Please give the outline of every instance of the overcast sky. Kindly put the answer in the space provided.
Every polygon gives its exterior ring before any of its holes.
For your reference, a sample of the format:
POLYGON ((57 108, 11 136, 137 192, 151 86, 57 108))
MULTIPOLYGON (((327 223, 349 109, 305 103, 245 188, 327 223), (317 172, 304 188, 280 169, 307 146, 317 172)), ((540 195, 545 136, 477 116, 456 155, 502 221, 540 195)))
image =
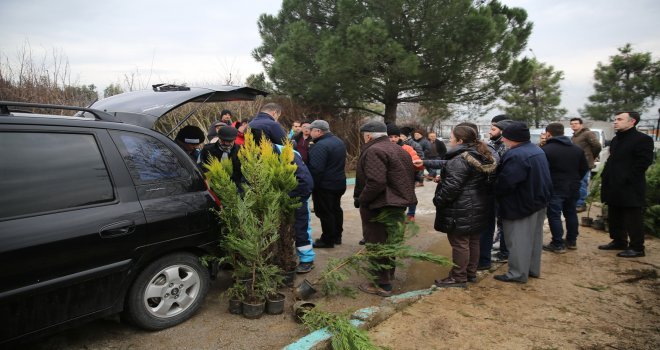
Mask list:
MULTIPOLYGON (((230 77, 241 83, 249 74, 263 72, 261 65, 252 59, 251 51, 262 43, 256 25, 261 13, 276 14, 281 7, 281 0, 152 1, 26 0, 0 0, 0 54, 3 59, 15 60, 17 51, 28 44, 36 61, 55 50, 62 53, 69 62, 72 80, 80 84, 95 84, 100 92, 111 83, 124 84, 124 76, 134 74, 137 82, 144 87, 161 82, 200 84, 222 83, 230 77)), ((539 61, 547 63, 564 72, 562 105, 569 110, 569 115, 576 115, 592 92, 593 72, 598 61, 604 62, 628 41, 636 51, 649 51, 656 60, 660 55, 660 0, 554 0, 502 0, 507 5, 525 8, 535 27, 528 43, 539 61)), ((646 113, 648 118, 657 118, 657 106, 646 113)))

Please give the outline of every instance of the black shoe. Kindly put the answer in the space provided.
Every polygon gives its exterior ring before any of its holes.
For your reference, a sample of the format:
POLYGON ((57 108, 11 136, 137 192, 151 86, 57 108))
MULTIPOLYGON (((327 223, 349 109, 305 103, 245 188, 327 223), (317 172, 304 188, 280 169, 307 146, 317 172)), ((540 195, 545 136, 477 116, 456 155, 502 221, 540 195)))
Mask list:
POLYGON ((366 240, 364 238, 359 241, 359 245, 364 245, 366 244, 366 240))
POLYGON ((612 241, 609 243, 604 245, 600 245, 599 244, 598 249, 603 250, 624 250, 628 249, 627 244, 623 244, 615 242, 616 241, 612 241))
POLYGON ((492 266, 493 265, 479 265, 477 268, 477 270, 481 271, 486 270, 490 270, 492 266))
POLYGON ((563 246, 559 246, 551 243, 549 244, 543 245, 543 250, 556 253, 558 254, 562 254, 566 252, 566 250, 563 246))
POLYGON ((316 248, 334 248, 334 244, 326 243, 327 242, 320 240, 322 239, 316 239, 314 242, 313 247, 316 248))
POLYGON ((529 272, 528 277, 535 278, 540 278, 540 276, 535 274, 530 273, 529 272))
POLYGON ((495 275, 494 278, 499 281, 505 282, 520 283, 525 283, 527 282, 520 281, 509 277, 505 274, 501 274, 503 275, 495 275))
POLYGON ((508 255, 504 255, 504 254, 499 253, 492 256, 492 261, 498 263, 506 263, 508 260, 508 255))
POLYGON ((618 257, 632 258, 637 257, 643 257, 645 256, 645 252, 643 250, 641 251, 636 251, 632 249, 627 249, 617 254, 618 257))
POLYGON ((477 281, 477 277, 475 276, 471 276, 473 277, 468 276, 467 278, 467 282, 470 283, 476 283, 477 281))
POLYGON ((312 262, 302 262, 296 267, 295 272, 299 274, 304 274, 309 272, 314 269, 314 263, 312 262))
POLYGON ((576 242, 571 242, 567 241, 566 244, 566 248, 570 250, 577 250, 577 247, 576 242))
POLYGON ((342 239, 340 238, 337 239, 336 238, 334 244, 337 245, 341 245, 342 243, 342 239))

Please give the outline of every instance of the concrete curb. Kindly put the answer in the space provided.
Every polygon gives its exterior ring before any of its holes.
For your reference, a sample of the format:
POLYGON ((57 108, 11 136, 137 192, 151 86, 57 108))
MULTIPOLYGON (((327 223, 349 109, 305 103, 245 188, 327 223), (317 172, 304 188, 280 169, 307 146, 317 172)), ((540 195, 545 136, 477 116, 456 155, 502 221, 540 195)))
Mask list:
MULTIPOLYGON (((408 292, 383 299, 380 306, 369 307, 358 310, 353 313, 351 323, 356 327, 366 329, 372 328, 390 317, 395 313, 410 305, 425 296, 431 294, 440 289, 435 287, 430 287, 432 288, 408 292)), ((316 348, 320 348, 328 342, 333 335, 325 328, 315 331, 300 339, 284 347, 283 350, 308 350, 316 348)))

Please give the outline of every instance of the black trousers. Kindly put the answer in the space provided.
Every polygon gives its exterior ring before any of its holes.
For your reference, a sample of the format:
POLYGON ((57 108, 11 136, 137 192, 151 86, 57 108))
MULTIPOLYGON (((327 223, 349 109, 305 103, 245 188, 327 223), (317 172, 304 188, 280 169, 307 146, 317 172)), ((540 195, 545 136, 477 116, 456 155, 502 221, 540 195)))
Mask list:
POLYGON ((321 223, 322 233, 320 237, 321 241, 330 245, 341 240, 343 231, 343 211, 341 207, 341 196, 345 193, 345 189, 339 190, 315 189, 312 194, 315 214, 319 219, 321 223))
POLYGON ((618 244, 627 244, 629 238, 629 248, 637 251, 644 251, 643 215, 643 207, 624 207, 609 205, 609 230, 610 238, 618 244))

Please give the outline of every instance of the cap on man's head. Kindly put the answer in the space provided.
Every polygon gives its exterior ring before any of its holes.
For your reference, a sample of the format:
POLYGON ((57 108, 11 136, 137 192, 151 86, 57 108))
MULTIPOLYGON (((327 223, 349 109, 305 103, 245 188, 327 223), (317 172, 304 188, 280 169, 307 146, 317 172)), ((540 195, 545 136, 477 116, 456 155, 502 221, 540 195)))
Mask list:
POLYGON ((412 135, 413 128, 406 126, 400 128, 400 133, 406 136, 406 137, 410 137, 411 133, 412 135))
POLYGON ((204 142, 204 137, 205 137, 203 132, 198 126, 188 125, 179 130, 175 139, 181 142, 188 144, 192 144, 196 145, 204 142))
POLYGON ((223 111, 222 109, 220 116, 223 116, 227 114, 233 117, 233 116, 230 110, 224 109, 223 111))
POLYGON ((388 124, 387 127, 387 135, 390 136, 394 136, 392 135, 399 136, 400 136, 401 132, 399 128, 394 124, 388 124))
POLYGON ((323 120, 315 120, 309 125, 310 130, 313 129, 318 129, 325 132, 329 131, 330 129, 328 122, 323 120))
POLYGON ((503 114, 495 116, 491 120, 491 124, 495 124, 503 120, 509 120, 508 116, 504 114, 503 114))
POLYGON ((370 121, 365 124, 361 127, 359 131, 362 132, 387 132, 387 127, 385 123, 378 121, 370 121))
POLYGON ((516 142, 525 142, 530 140, 530 133, 529 129, 525 123, 516 121, 512 121, 510 125, 509 125, 502 131, 502 136, 507 139, 516 142))
POLYGON ((238 134, 238 130, 234 127, 228 126, 224 125, 226 126, 221 126, 218 132, 218 136, 220 140, 227 141, 234 141, 236 138, 238 134))
POLYGON ((501 120, 495 123, 494 126, 502 131, 512 123, 514 122, 513 120, 505 119, 506 120, 501 120))

